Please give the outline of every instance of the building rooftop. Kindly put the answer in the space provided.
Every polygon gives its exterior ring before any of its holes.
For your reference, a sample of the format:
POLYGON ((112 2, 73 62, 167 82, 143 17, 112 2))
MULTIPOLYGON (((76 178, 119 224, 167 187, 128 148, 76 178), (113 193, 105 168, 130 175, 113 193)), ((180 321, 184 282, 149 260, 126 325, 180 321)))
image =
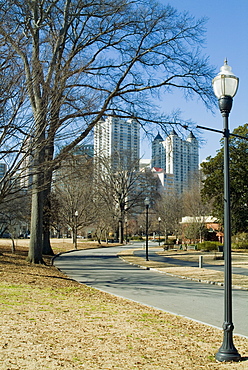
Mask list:
POLYGON ((161 168, 157 167, 153 167, 152 169, 153 173, 154 171, 157 172, 163 172, 165 171, 161 168))
POLYGON ((188 138, 196 139, 194 138, 196 138, 194 134, 191 132, 193 131, 191 131, 188 136, 188 138))
POLYGON ((174 129, 175 128, 173 128, 170 133, 170 135, 173 135, 178 136, 178 135, 174 129))
POLYGON ((155 136, 154 140, 158 140, 163 141, 163 139, 159 133, 158 133, 156 137, 155 136))

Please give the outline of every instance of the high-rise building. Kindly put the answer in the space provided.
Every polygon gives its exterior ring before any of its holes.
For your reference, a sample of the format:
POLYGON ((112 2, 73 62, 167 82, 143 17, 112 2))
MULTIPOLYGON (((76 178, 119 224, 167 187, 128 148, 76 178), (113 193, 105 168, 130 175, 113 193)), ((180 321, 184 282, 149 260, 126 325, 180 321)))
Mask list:
POLYGON ((75 155, 79 156, 83 156, 87 158, 93 158, 94 154, 94 145, 92 144, 81 144, 77 146, 72 150, 72 154, 75 155))
POLYGON ((131 163, 137 162, 137 170, 140 152, 140 128, 138 122, 133 119, 126 120, 113 116, 109 116, 105 119, 102 119, 96 124, 94 132, 94 156, 99 157, 110 158, 112 169, 116 168, 118 164, 122 163, 123 169, 131 163))
POLYGON ((161 167, 165 172, 165 174, 173 174, 174 190, 180 194, 189 189, 195 173, 197 172, 199 165, 199 150, 198 141, 195 137, 192 132, 191 132, 186 140, 181 139, 173 129, 163 142, 160 135, 155 138, 153 142, 152 159, 152 163, 157 164, 152 167, 161 167), (159 158, 163 156, 163 160, 159 158), (161 166, 157 165, 161 162, 161 166))
POLYGON ((152 169, 154 167, 158 168, 165 169, 165 157, 166 159, 165 149, 163 145, 160 144, 163 142, 163 139, 159 133, 158 133, 152 143, 152 161, 151 165, 152 169))
POLYGON ((19 185, 23 190, 28 188, 32 186, 33 178, 34 165, 33 158, 33 153, 32 148, 33 144, 33 140, 31 137, 27 137, 25 141, 23 142, 23 146, 22 150, 23 156, 20 165, 20 170, 18 175, 20 183, 19 185))

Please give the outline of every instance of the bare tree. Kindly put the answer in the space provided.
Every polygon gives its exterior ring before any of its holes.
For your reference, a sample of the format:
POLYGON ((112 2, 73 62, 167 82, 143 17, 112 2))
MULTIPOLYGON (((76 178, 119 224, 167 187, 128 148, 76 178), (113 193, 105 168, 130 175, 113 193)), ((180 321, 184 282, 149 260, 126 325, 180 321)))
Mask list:
POLYGON ((31 146, 28 145, 32 136, 32 123, 29 119, 29 115, 26 114, 28 109, 26 95, 26 88, 24 82, 23 72, 20 66, 17 65, 17 61, 13 54, 0 45, 0 76, 1 80, 0 89, 0 161, 2 168, 0 182, 0 203, 4 202, 6 198, 11 199, 15 199, 18 192, 18 196, 23 195, 25 190, 27 190, 27 163, 31 153, 31 146))
POLYGON ((137 169, 139 161, 135 160, 127 162, 128 161, 123 161, 123 156, 126 158, 131 158, 131 155, 127 153, 120 154, 116 153, 114 160, 115 164, 114 169, 112 166, 113 158, 107 158, 105 157, 96 159, 96 166, 95 183, 97 195, 101 198, 101 204, 104 200, 105 207, 110 211, 118 226, 119 241, 123 244, 124 234, 123 234, 125 218, 127 214, 131 214, 144 208, 143 205, 145 197, 148 196, 152 199, 156 197, 156 180, 150 172, 141 172, 137 169))
POLYGON ((16 193, 16 197, 14 199, 11 193, 9 197, 6 196, 4 200, 1 205, 0 216, 0 236, 2 237, 8 233, 12 241, 12 252, 16 251, 15 250, 15 238, 18 238, 22 233, 24 237, 28 232, 28 226, 30 222, 30 196, 26 193, 20 194, 16 193))
POLYGON ((44 195, 49 196, 54 160, 59 161, 70 150, 89 134, 98 120, 105 114, 110 114, 114 108, 117 115, 125 117, 135 116, 143 126, 147 122, 156 122, 165 127, 170 120, 168 115, 159 116, 154 105, 154 93, 170 93, 175 88, 181 89, 188 95, 195 94, 201 97, 208 107, 212 104, 212 92, 211 87, 212 71, 205 56, 201 56, 199 49, 201 45, 205 19, 196 20, 187 14, 180 14, 170 6, 163 7, 154 2, 121 0, 104 2, 93 1, 88 2, 65 0, 37 0, 31 1, 15 0, 10 2, 0 1, 1 22, 0 27, 0 45, 10 53, 14 54, 24 73, 30 109, 34 127, 33 174, 32 199, 31 235, 29 254, 29 261, 37 263, 42 262, 42 228, 44 195), (64 147, 56 157, 55 144, 63 140, 64 147))
POLYGON ((113 208, 111 207, 113 204, 108 202, 107 204, 104 199, 100 197, 98 193, 97 197, 95 194, 94 199, 96 211, 95 218, 93 224, 93 225, 97 239, 100 245, 103 238, 107 243, 109 239, 115 240, 115 235, 116 225, 116 215, 113 208))
POLYGON ((53 192, 53 196, 56 198, 56 202, 54 202, 55 208, 52 207, 52 212, 57 214, 56 219, 59 224, 69 227, 72 231, 74 244, 76 245, 76 234, 79 229, 92 224, 95 219, 95 210, 93 194, 93 171, 92 160, 87 160, 85 157, 77 155, 72 155, 67 159, 56 173, 56 178, 53 192))
MULTIPOLYGON (((7 230, 13 238, 17 236, 18 230, 22 228, 29 230, 30 218, 29 210, 30 206, 30 192, 32 176, 31 172, 32 154, 35 146, 31 144, 33 136, 33 123, 30 118, 28 101, 26 95, 26 87, 22 68, 13 52, 12 52, 2 44, 0 46, 0 79, 1 77, 0 92, 1 96, 0 101, 0 163, 1 167, 0 186, 1 222, 1 231, 7 230)), ((12 239, 13 243, 13 251, 14 249, 14 239, 12 239)))
POLYGON ((200 239, 201 242, 204 233, 206 228, 205 223, 206 216, 211 215, 212 209, 212 202, 207 202, 203 200, 201 193, 202 183, 200 177, 200 172, 192 178, 192 182, 190 190, 189 190, 183 194, 183 212, 184 216, 190 216, 193 221, 185 230, 188 234, 188 238, 193 240, 200 239))
POLYGON ((168 194, 162 194, 161 198, 157 204, 157 213, 160 218, 161 216, 161 227, 164 232, 165 236, 165 242, 166 242, 168 234, 172 234, 177 235, 180 227, 180 223, 183 212, 182 203, 182 196, 175 192, 168 194))
POLYGON ((196 184, 196 185, 192 187, 188 192, 183 193, 183 214, 186 216, 196 217, 205 216, 209 216, 211 213, 211 202, 208 202, 204 201, 201 195, 201 191, 200 186, 196 184))

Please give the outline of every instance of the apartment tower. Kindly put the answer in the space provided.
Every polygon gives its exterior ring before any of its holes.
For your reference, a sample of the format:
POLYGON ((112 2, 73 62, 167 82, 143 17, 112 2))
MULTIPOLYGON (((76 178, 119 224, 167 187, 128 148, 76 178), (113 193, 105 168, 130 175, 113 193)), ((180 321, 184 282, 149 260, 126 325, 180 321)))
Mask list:
POLYGON ((121 163, 124 169, 131 163, 137 162, 137 170, 140 152, 140 128, 138 122, 133 119, 126 120, 113 116, 109 116, 101 120, 96 124, 94 132, 94 156, 99 157, 110 158, 112 168, 115 169, 121 163))
POLYGON ((155 138, 153 142, 152 157, 152 167, 161 167, 165 172, 165 174, 173 175, 174 189, 176 192, 180 194, 189 189, 194 179, 194 174, 198 171, 199 163, 199 148, 198 141, 191 131, 186 140, 181 139, 177 134, 175 130, 173 129, 164 141, 162 140, 160 135, 155 138))

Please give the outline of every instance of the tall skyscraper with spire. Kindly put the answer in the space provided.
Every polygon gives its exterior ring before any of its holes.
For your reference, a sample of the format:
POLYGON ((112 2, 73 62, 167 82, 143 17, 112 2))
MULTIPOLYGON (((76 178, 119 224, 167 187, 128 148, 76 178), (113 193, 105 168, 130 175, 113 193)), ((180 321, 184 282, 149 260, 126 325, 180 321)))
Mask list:
POLYGON ((173 129, 164 141, 159 134, 156 136, 152 144, 153 145, 152 154, 152 167, 161 167, 165 172, 165 174, 173 175, 174 189, 176 192, 180 194, 189 189, 195 173, 198 171, 199 163, 199 148, 198 141, 191 131, 186 140, 181 139, 177 134, 175 130, 173 129), (163 155, 163 160, 159 158, 163 155), (162 166, 159 166, 160 162, 162 166))
POLYGON ((165 165, 165 160, 166 156, 165 153, 165 149, 163 145, 160 144, 163 142, 163 139, 159 133, 158 133, 152 143, 152 156, 151 167, 155 167, 164 169, 166 164, 165 165))

